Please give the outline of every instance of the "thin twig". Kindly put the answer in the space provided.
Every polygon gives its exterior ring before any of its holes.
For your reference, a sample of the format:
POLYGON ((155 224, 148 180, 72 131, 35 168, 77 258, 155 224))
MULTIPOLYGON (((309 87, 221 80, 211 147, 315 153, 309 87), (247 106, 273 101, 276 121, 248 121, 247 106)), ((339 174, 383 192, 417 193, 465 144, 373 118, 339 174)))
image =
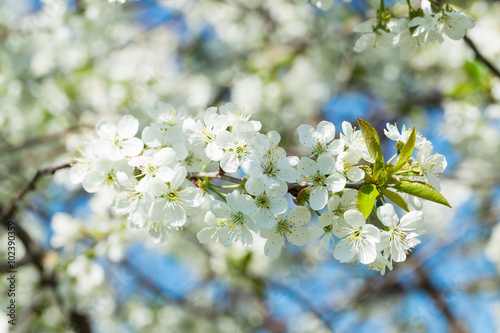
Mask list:
POLYGON ((73 164, 71 163, 61 165, 47 168, 43 169, 37 171, 35 175, 27 185, 26 185, 12 197, 9 204, 3 209, 0 215, 0 223, 7 225, 9 219, 13 216, 15 210, 18 203, 27 193, 35 188, 36 184, 40 178, 44 175, 54 174, 57 171, 61 169, 68 168, 73 164))
POLYGON ((241 179, 223 174, 219 171, 215 171, 217 172, 194 172, 189 174, 188 177, 191 181, 197 180, 199 176, 200 177, 204 178, 206 177, 211 178, 215 178, 225 180, 229 182, 235 183, 237 184, 241 182, 241 179))
MULTIPOLYGON (((16 235, 24 245, 26 249, 26 256, 19 263, 25 265, 28 261, 33 263, 39 272, 42 284, 50 287, 58 299, 57 290, 58 281, 55 272, 46 277, 44 265, 44 257, 45 253, 42 247, 34 241, 22 225, 15 223, 15 229, 16 235)), ((37 183, 40 178, 45 175, 52 175, 58 170, 70 167, 71 163, 65 164, 38 170, 32 179, 12 197, 8 205, 3 210, 0 206, 0 224, 7 227, 15 212, 18 204, 26 194, 35 189, 37 183)), ((91 333, 89 320, 87 315, 71 311, 69 316, 69 320, 71 327, 82 333, 91 333)), ((63 312, 63 306, 60 304, 62 310, 63 312)))
POLYGON ((466 35, 464 37, 465 44, 466 43, 474 52, 477 60, 481 61, 494 75, 500 78, 500 70, 497 68, 487 59, 484 56, 479 50, 473 41, 466 35))

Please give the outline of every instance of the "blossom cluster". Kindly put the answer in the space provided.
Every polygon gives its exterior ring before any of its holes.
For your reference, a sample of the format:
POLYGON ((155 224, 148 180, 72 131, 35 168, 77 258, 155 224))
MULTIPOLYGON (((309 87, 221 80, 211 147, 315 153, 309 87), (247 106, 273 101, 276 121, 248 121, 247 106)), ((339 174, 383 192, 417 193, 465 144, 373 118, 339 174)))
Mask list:
POLYGON ((261 123, 250 119, 252 113, 248 108, 229 103, 218 107, 211 107, 196 117, 190 116, 187 110, 162 103, 148 111, 153 121, 142 130, 141 138, 135 137, 139 130, 139 121, 130 115, 125 116, 116 124, 103 119, 96 126, 96 137, 88 139, 70 171, 70 178, 73 183, 80 183, 87 192, 97 192, 110 187, 117 192, 112 207, 117 215, 126 215, 133 228, 147 229, 155 241, 166 242, 173 230, 179 230, 203 213, 205 225, 198 233, 200 243, 215 241, 229 247, 238 241, 244 246, 252 246, 255 236, 266 239, 264 251, 268 257, 277 258, 287 244, 301 246, 316 240, 321 248, 327 248, 332 240, 338 243, 333 252, 335 258, 344 263, 359 262, 383 273, 392 263, 404 261, 408 253, 419 241, 423 219, 419 197, 439 202, 435 197, 439 186, 438 174, 444 171, 446 164, 445 156, 433 152, 432 144, 413 130, 386 124, 385 135, 396 142, 398 153, 383 166, 391 176, 382 181, 375 167, 382 157, 373 153, 373 137, 367 138, 348 122, 343 122, 340 134, 336 137, 336 126, 329 121, 321 121, 316 128, 303 124, 298 127, 299 142, 310 152, 308 157, 289 156, 279 144, 282 137, 275 131, 261 133, 261 123), (408 211, 400 219, 391 201, 408 211), (413 186, 424 187, 424 195, 412 192, 413 186), (372 189, 378 195, 366 197, 366 189, 372 189), (418 152, 416 157, 411 157, 414 147, 418 152), (389 163, 399 155, 396 165, 389 163), (393 190, 403 192, 401 196, 393 190))
POLYGON ((355 32, 364 34, 357 41, 353 50, 360 53, 369 47, 377 48, 380 47, 399 47, 401 58, 406 59, 410 57, 416 50, 420 46, 425 45, 435 40, 441 43, 444 41, 443 34, 454 40, 459 40, 464 37, 467 29, 471 29, 475 26, 474 19, 470 16, 462 12, 454 11, 448 4, 444 9, 438 8, 436 12, 433 12, 430 0, 422 0, 420 10, 416 11, 410 5, 410 19, 406 18, 395 19, 387 15, 380 14, 378 18, 370 19, 360 24, 353 29, 355 32))

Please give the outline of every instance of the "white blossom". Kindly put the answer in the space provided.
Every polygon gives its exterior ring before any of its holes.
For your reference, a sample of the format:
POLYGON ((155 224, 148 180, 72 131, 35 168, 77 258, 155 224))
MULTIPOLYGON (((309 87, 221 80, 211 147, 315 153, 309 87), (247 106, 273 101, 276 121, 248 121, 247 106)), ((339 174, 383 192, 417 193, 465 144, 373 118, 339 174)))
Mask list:
POLYGON ((242 194, 236 190, 226 196, 227 203, 219 201, 211 201, 210 209, 205 216, 205 221, 208 225, 197 234, 198 240, 202 243, 207 243, 211 241, 217 241, 221 243, 225 246, 230 246, 236 242, 241 241, 242 245, 247 247, 253 244, 253 237, 250 231, 258 232, 258 227, 249 215, 255 207, 250 196, 242 194))
POLYGON ((337 234, 339 238, 342 238, 337 245, 333 253, 334 257, 341 262, 350 262, 358 259, 362 264, 369 264, 374 262, 377 257, 376 244, 380 242, 380 230, 371 224, 367 224, 362 213, 356 210, 349 210, 344 213, 345 224, 340 233, 337 234))
POLYGON ((138 130, 139 122, 132 116, 128 115, 121 118, 117 125, 116 125, 109 121, 105 120, 100 121, 96 126, 96 132, 100 139, 98 146, 101 156, 105 156, 111 160, 119 160, 129 156, 131 157, 140 154, 144 145, 140 139, 134 137, 138 130))
POLYGON ((335 126, 331 123, 327 121, 321 121, 317 126, 316 131, 312 126, 304 124, 300 125, 297 130, 300 142, 309 149, 311 149, 313 154, 317 156, 324 154, 336 155, 343 151, 344 145, 343 141, 341 139, 335 140, 335 126))
POLYGON ((326 206, 328 195, 328 189, 332 192, 339 192, 345 187, 346 181, 344 176, 336 172, 335 165, 335 159, 329 155, 323 154, 318 157, 317 161, 314 161, 308 158, 302 157, 297 166, 299 171, 302 175, 304 180, 308 182, 311 190, 309 202, 312 209, 319 210, 326 206))
POLYGON ((418 211, 413 211, 406 214, 400 220, 395 211, 393 205, 387 203, 377 209, 377 215, 381 221, 389 230, 381 232, 381 245, 386 252, 390 254, 391 261, 401 262, 406 259, 408 251, 421 242, 416 237, 422 232, 418 229, 422 226, 423 220, 423 213, 418 211))
POLYGON ((290 211, 287 219, 285 211, 277 216, 276 228, 270 229, 265 229, 261 230, 261 236, 267 239, 264 249, 265 254, 269 257, 273 259, 278 257, 282 249, 285 245, 285 240, 296 246, 304 246, 310 239, 309 230, 303 226, 311 221, 311 213, 306 207, 298 206, 290 211))

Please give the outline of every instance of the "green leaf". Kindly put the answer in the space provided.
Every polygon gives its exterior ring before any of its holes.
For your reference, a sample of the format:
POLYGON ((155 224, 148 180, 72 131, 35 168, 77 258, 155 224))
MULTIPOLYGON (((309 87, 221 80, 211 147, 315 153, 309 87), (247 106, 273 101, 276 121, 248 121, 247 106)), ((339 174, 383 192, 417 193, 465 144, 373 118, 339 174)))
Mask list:
POLYGON ((394 186, 394 188, 401 192, 407 193, 415 196, 421 198, 441 204, 442 204, 451 208, 450 204, 448 202, 441 193, 438 192, 435 188, 428 184, 423 182, 417 181, 413 181, 402 179, 399 183, 394 186))
POLYGON ((395 192, 393 192, 385 188, 379 188, 379 189, 381 193, 395 204, 405 210, 409 212, 409 210, 408 206, 406 202, 402 196, 395 192))
POLYGON ((369 216, 375 203, 375 201, 379 193, 375 185, 369 184, 370 185, 365 185, 361 187, 359 191, 357 196, 357 200, 358 208, 363 215, 364 215, 365 219, 369 216))
POLYGON ((415 127, 414 127, 409 138, 406 143, 403 147, 400 152, 400 155, 398 161, 394 167, 393 172, 396 172, 403 168, 406 164, 411 156, 414 150, 416 139, 416 132, 415 127))
POLYGON ((373 180, 376 181, 380 173, 384 168, 384 160, 382 152, 378 135, 375 129, 366 121, 360 118, 356 118, 358 122, 364 139, 370 155, 375 161, 373 168, 373 180))

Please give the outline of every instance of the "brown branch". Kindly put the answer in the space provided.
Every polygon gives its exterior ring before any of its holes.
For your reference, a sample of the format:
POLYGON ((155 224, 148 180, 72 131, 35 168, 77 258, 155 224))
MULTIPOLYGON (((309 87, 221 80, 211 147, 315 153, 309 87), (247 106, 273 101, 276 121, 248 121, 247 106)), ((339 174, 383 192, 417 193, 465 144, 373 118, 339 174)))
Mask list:
MULTIPOLYGON (((44 251, 41 246, 34 241, 22 225, 15 223, 15 231, 16 235, 24 245, 26 249, 26 256, 19 263, 23 265, 29 262, 33 263, 39 272, 42 284, 52 288, 57 299, 57 286, 58 282, 55 273, 46 277, 44 265, 44 251)), ((71 163, 61 165, 38 170, 32 179, 12 197, 8 205, 0 211, 0 224, 8 227, 10 221, 13 217, 19 202, 23 199, 26 194, 35 189, 37 183, 40 178, 45 175, 52 175, 58 170, 70 167, 71 163)), ((72 328, 82 333, 91 333, 89 320, 87 315, 71 311, 70 314, 70 324, 72 328)), ((60 303, 62 312, 64 307, 60 303)))
POLYGON ((47 168, 43 169, 37 171, 35 175, 30 181, 30 182, 26 185, 12 197, 9 204, 3 209, 0 215, 0 223, 6 225, 7 225, 9 219, 12 218, 18 203, 28 192, 35 189, 36 184, 40 178, 44 175, 52 175, 57 171, 61 169, 68 168, 73 164, 71 163, 61 165, 47 168))
POLYGON ((479 50, 473 41, 466 35, 465 34, 464 39, 465 43, 472 49, 475 54, 477 60, 478 60, 484 64, 494 75, 500 78, 500 70, 497 68, 487 59, 484 56, 479 50))
POLYGON ((56 141, 70 133, 76 130, 83 128, 92 128, 88 126, 72 126, 60 132, 44 136, 27 139, 26 141, 19 145, 14 145, 7 144, 1 147, 0 148, 0 155, 11 153, 28 148, 49 143, 56 141))
POLYGON ((441 292, 436 288, 432 285, 431 280, 427 273, 422 266, 418 266, 415 270, 420 279, 420 288, 427 292, 431 296, 438 307, 449 323, 450 327, 449 326, 448 332, 459 333, 464 333, 468 332, 464 324, 457 319, 450 309, 448 305, 441 296, 441 292))

